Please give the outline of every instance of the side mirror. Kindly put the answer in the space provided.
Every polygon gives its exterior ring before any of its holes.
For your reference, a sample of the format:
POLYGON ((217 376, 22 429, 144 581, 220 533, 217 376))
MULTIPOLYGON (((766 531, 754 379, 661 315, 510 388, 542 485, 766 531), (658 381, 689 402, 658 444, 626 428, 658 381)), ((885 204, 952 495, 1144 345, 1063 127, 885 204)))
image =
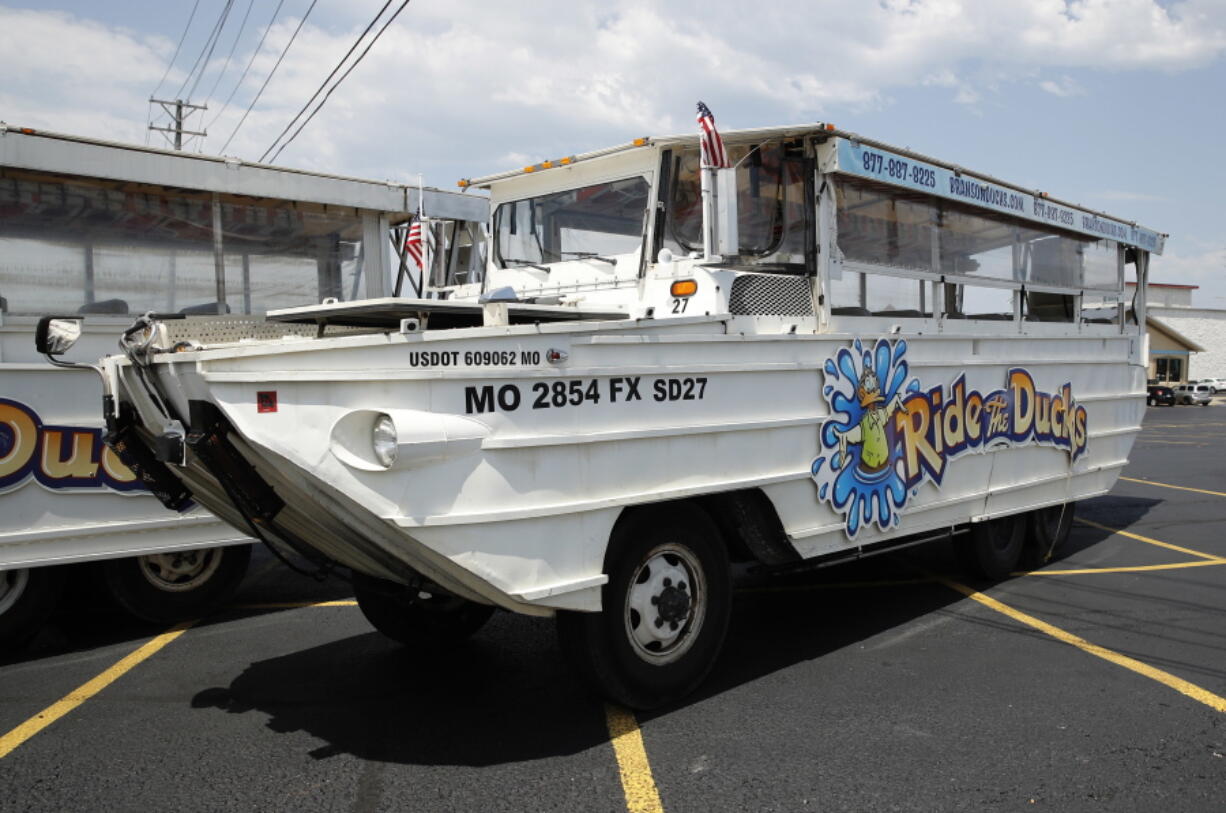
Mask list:
POLYGON ((35 342, 37 351, 42 354, 50 356, 62 355, 70 349, 80 337, 82 330, 82 320, 74 317, 63 317, 47 316, 40 319, 36 329, 35 342))

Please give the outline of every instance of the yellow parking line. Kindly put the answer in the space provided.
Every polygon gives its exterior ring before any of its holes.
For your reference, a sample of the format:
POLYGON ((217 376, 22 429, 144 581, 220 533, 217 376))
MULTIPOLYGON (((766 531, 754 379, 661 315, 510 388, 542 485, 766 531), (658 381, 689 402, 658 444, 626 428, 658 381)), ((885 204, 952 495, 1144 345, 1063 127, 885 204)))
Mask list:
POLYGON ((1226 561, 1223 557, 1186 548, 1122 530, 1109 527, 1077 516, 1075 521, 1106 531, 1150 544, 1184 553, 1215 562, 1226 561))
POLYGON ((1220 712, 1226 713, 1226 699, 1180 678, 1137 660, 1092 643, 1082 638, 1004 604, 999 601, 952 580, 939 579, 948 587, 989 608, 1072 646, 1156 681, 1220 712))
POLYGON ((134 667, 154 654, 178 637, 196 622, 187 620, 146 643, 94 678, 79 687, 52 705, 35 715, 0 737, 0 760, 35 735, 91 698, 134 667))
POLYGON ((259 610, 290 609, 310 607, 344 607, 357 606, 356 600, 334 600, 313 602, 309 601, 285 602, 275 602, 240 604, 230 605, 230 609, 241 610, 259 610))
POLYGON ((643 743, 641 732, 634 714, 628 710, 612 704, 606 704, 607 725, 618 763, 627 809, 632 813, 662 813, 663 809, 643 743))
POLYGON ((1125 477, 1122 476, 1117 479, 1129 482, 1191 492, 1205 494, 1215 496, 1221 496, 1226 497, 1226 493, 1217 491, 1207 490, 1168 484, 1155 481, 1125 477))
POLYGON ((1213 566, 1226 564, 1226 559, 1218 560, 1204 560, 1144 566, 1134 566, 1056 570, 1042 570, 1019 572, 1010 574, 1016 576, 1053 576, 1118 573, 1170 570, 1196 567, 1213 566))

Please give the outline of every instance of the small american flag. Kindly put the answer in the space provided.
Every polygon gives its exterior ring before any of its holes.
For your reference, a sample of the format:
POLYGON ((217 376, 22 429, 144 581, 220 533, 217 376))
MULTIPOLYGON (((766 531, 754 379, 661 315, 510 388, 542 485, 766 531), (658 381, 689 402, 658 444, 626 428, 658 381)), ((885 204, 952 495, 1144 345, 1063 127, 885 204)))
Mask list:
POLYGON ((723 169, 731 166, 722 140, 716 127, 714 117, 710 110, 703 102, 699 101, 697 105, 697 121, 700 127, 700 143, 702 154, 702 167, 707 168, 723 169))
POLYGON ((404 246, 405 251, 409 258, 411 258, 419 270, 424 269, 423 258, 422 225, 420 220, 414 220, 408 230, 404 246))

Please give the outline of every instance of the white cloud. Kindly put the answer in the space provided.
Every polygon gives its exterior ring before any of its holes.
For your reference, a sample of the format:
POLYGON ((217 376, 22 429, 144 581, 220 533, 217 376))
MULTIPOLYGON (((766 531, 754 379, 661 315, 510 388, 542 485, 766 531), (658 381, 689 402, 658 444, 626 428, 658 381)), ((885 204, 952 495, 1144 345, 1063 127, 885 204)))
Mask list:
POLYGON ((1063 76, 1055 80, 1051 79, 1040 81, 1039 86, 1042 90, 1058 97, 1064 98, 1085 95, 1085 91, 1083 87, 1073 79, 1067 76, 1063 76))
MULTIPOLYGON (((407 178, 422 166, 433 167, 432 183, 500 168, 495 162, 510 152, 541 160, 646 134, 689 130, 696 98, 709 102, 724 128, 827 118, 832 114, 882 109, 911 87, 947 88, 950 100, 973 107, 984 103, 1018 81, 1063 97, 1083 92, 1067 71, 1179 70, 1202 66, 1226 52, 1226 6, 1213 0, 1160 3, 1156 0, 833 0, 819 4, 798 0, 758 4, 749 15, 743 4, 712 4, 707 0, 678 0, 666 5, 638 0, 540 0, 531 6, 454 0, 411 5, 279 161, 375 177, 407 178)), ((0 116, 16 123, 125 140, 143 140, 146 100, 173 49, 165 36, 144 36, 62 13, 0 9, 0 69, 7 78, 0 96, 0 116)), ((263 152, 349 46, 376 6, 352 1, 350 24, 344 29, 311 18, 227 152, 254 159, 263 152)), ((219 150, 299 21, 282 18, 273 29, 234 103, 211 129, 205 151, 219 150)), ((251 54, 240 47, 233 64, 243 65, 251 54)))
POLYGON ((1226 309, 1226 247, 1197 252, 1181 253, 1170 251, 1162 256, 1152 258, 1150 282, 1198 285, 1199 289, 1193 292, 1192 304, 1197 307, 1226 309))

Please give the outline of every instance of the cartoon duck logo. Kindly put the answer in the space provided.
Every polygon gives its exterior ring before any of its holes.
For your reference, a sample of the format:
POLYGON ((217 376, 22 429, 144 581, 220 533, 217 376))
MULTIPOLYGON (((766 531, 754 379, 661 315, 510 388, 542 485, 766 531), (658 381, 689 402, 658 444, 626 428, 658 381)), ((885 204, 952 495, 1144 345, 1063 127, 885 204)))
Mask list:
POLYGON ((907 496, 907 488, 897 466, 899 454, 894 428, 895 416, 909 412, 903 400, 906 394, 919 389, 918 379, 907 380, 906 342, 880 339, 870 349, 857 339, 850 348, 842 348, 824 364, 823 394, 831 408, 831 415, 820 430, 821 452, 813 462, 811 472, 820 499, 846 517, 846 534, 853 539, 864 525, 875 523, 882 531, 896 527, 907 496))
POLYGON ((857 399, 863 410, 856 425, 845 431, 836 429, 835 434, 838 439, 840 452, 846 458, 848 444, 859 444, 861 448, 859 457, 858 468, 864 474, 875 476, 890 463, 890 455, 887 428, 895 413, 908 411, 899 394, 895 393, 890 403, 886 404, 876 374, 872 367, 866 366, 861 374, 856 392, 857 399))

